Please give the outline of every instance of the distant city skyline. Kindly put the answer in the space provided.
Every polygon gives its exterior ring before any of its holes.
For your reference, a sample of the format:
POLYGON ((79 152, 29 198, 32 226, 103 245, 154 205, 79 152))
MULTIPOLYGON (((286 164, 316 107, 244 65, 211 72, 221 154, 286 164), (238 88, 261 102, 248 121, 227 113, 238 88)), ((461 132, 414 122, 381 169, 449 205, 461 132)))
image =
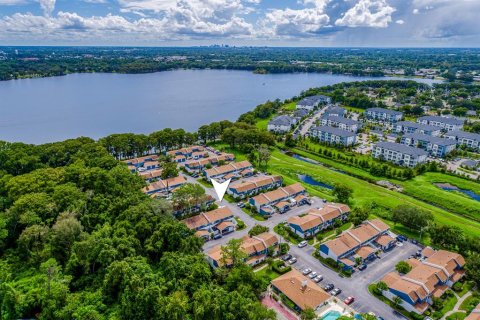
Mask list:
POLYGON ((480 21, 477 17, 480 7, 480 0, 255 0, 0 0, 0 45, 114 45, 137 46, 188 46, 222 44, 241 46, 308 46, 343 47, 480 47, 480 21))

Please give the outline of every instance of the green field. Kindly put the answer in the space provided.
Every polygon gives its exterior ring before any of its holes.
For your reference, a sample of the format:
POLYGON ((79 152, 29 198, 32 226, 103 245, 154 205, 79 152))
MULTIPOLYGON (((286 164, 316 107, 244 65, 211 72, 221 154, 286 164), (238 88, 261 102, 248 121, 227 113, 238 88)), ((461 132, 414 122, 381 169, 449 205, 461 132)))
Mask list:
MULTIPOLYGON (((383 207, 388 208, 393 208, 401 204, 408 204, 432 212, 437 223, 448 225, 455 225, 459 227, 467 234, 471 236, 478 236, 480 233, 480 223, 446 211, 442 209, 404 194, 389 190, 384 188, 324 167, 295 159, 275 150, 272 155, 269 165, 269 170, 271 173, 283 175, 287 184, 298 181, 297 174, 306 174, 311 176, 318 181, 331 185, 338 183, 342 183, 350 186, 353 190, 353 205, 361 205, 374 202, 383 207)), ((332 198, 330 191, 326 189, 311 186, 303 184, 311 194, 331 200, 332 198)))

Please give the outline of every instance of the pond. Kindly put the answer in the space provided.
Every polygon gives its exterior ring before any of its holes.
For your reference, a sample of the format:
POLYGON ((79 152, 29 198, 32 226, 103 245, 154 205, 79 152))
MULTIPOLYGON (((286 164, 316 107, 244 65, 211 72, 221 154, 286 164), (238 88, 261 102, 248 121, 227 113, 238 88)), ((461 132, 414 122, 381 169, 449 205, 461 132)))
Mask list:
POLYGON ((446 183, 437 183, 435 185, 443 190, 448 191, 455 191, 460 192, 464 194, 477 201, 480 201, 480 194, 475 193, 474 191, 465 189, 461 189, 453 185, 446 183))
POLYGON ((326 184, 316 180, 312 177, 308 175, 304 175, 298 174, 297 176, 301 181, 313 186, 317 186, 325 188, 329 190, 333 190, 334 187, 330 185, 326 184))

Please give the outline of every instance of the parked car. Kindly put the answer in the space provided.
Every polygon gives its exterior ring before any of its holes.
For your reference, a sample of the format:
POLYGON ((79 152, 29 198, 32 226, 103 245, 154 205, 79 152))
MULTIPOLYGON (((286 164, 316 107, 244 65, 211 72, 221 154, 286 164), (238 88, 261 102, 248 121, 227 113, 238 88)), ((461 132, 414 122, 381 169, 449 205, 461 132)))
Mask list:
POLYGON ((345 304, 348 305, 352 304, 355 300, 354 297, 348 296, 350 297, 347 297, 344 301, 345 304))
POLYGON ((322 281, 323 280, 323 276, 321 275, 316 276, 313 280, 313 281, 317 283, 322 281))
POLYGON ((366 269, 367 267, 367 265, 363 263, 364 264, 362 264, 358 266, 358 270, 362 271, 366 269))
POLYGON ((302 271, 303 275, 307 275, 313 271, 309 268, 307 268, 302 271))
POLYGON ((342 290, 338 288, 334 288, 330 293, 332 296, 336 296, 340 294, 342 291, 342 290))
POLYGON ((291 258, 288 262, 290 265, 293 264, 297 262, 297 258, 293 257, 294 258, 291 258))
POLYGON ((241 208, 245 207, 245 203, 241 202, 237 203, 237 205, 240 209, 241 208))
POLYGON ((214 236, 213 239, 216 240, 222 238, 222 235, 220 234, 218 234, 214 236))
POLYGON ((293 256, 291 254, 288 254, 284 255, 281 259, 281 260, 286 261, 290 260, 290 258, 291 260, 293 256))
POLYGON ((334 285, 332 284, 328 284, 324 286, 323 289, 328 292, 329 291, 333 289, 334 287, 334 285))
POLYGON ((408 240, 408 238, 403 235, 398 235, 396 238, 397 241, 403 242, 408 240))
POLYGON ((298 245, 299 248, 303 248, 303 247, 307 246, 308 242, 307 244, 307 241, 301 241, 298 245))
POLYGON ((318 275, 317 272, 312 272, 308 275, 310 279, 312 279, 316 277, 318 275))

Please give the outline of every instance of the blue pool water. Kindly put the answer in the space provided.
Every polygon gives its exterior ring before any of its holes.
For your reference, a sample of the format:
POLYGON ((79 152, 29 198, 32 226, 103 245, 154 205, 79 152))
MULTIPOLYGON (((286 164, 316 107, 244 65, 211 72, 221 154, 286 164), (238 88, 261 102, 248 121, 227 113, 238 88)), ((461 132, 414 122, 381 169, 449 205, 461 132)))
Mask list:
POLYGON ((299 175, 301 174, 297 175, 300 180, 308 184, 315 186, 319 186, 325 188, 329 190, 333 190, 333 186, 326 184, 316 180, 312 177, 308 175, 299 175))
POLYGON ((341 315, 338 311, 329 311, 327 314, 322 317, 322 320, 334 320, 338 319, 341 315))

